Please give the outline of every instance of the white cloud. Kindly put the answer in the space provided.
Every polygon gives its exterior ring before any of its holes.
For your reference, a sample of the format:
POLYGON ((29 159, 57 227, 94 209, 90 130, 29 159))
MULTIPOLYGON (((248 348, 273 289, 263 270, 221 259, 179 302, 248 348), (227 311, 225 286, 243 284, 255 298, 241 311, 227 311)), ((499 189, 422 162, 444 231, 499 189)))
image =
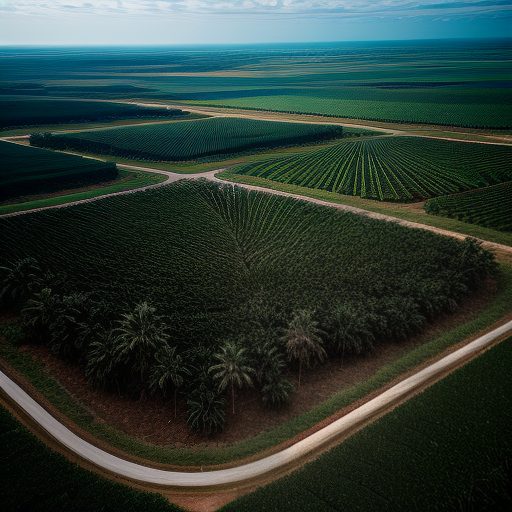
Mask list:
POLYGON ((50 15, 54 13, 116 14, 130 14, 134 15, 147 14, 221 14, 225 15, 234 14, 242 15, 261 14, 312 16, 339 16, 343 17, 400 15, 413 16, 465 15, 483 13, 512 11, 511 1, 505 0, 470 0, 466 1, 448 0, 373 0, 228 0, 215 1, 205 0, 33 0, 0 0, 0 11, 24 14, 50 15))

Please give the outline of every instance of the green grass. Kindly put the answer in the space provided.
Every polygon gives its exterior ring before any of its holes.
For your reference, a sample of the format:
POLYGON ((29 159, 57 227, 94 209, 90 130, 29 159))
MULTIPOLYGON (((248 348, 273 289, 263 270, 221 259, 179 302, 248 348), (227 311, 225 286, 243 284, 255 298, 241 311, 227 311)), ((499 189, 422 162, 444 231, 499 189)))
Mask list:
POLYGON ((413 512, 440 510, 510 510, 512 499, 509 483, 512 459, 512 438, 510 428, 512 420, 512 380, 509 375, 512 364, 512 337, 500 344, 350 438, 313 463, 290 475, 226 506, 223 510, 240 512, 273 511, 286 512, 347 510, 366 512, 386 510, 413 512))
POLYGON ((231 154, 241 151, 269 148, 338 138, 342 136, 342 127, 334 125, 316 125, 300 123, 285 123, 234 118, 209 118, 201 120, 180 123, 152 124, 54 135, 50 138, 41 142, 44 146, 59 149, 71 149, 145 160, 184 161, 216 155, 231 154))
POLYGON ((43 512, 89 510, 107 512, 128 511, 137 512, 143 510, 149 512, 178 512, 178 508, 170 504, 159 495, 141 492, 120 484, 107 480, 81 468, 48 448, 16 420, 4 409, 0 407, 0 489, 2 497, 2 511, 7 512, 43 512))
POLYGON ((302 155, 281 159, 256 162, 234 168, 233 173, 259 177, 275 181, 365 198, 393 201, 404 201, 426 198, 458 192, 510 180, 512 176, 512 169, 509 162, 512 158, 512 147, 495 145, 484 145, 414 137, 385 137, 344 142, 302 155))
POLYGON ((0 215, 39 208, 64 204, 75 201, 89 199, 126 190, 131 190, 154 184, 160 183, 166 179, 166 176, 157 174, 140 171, 127 171, 120 169, 118 172, 119 178, 118 182, 110 183, 107 185, 101 186, 78 192, 70 191, 61 195, 43 198, 23 200, 23 202, 0 205, 0 215))
POLYGON ((512 245, 512 238, 511 234, 445 217, 430 215, 419 209, 412 209, 397 203, 388 203, 351 196, 343 195, 323 190, 309 188, 285 183, 281 183, 258 177, 236 174, 230 169, 216 174, 220 179, 236 183, 242 183, 317 199, 336 204, 343 204, 386 215, 390 215, 401 219, 424 224, 461 233, 468 236, 506 245, 512 245))
POLYGON ((0 199, 4 200, 18 197, 22 195, 54 192, 68 188, 85 186, 115 179, 118 174, 115 164, 108 162, 94 160, 85 158, 7 142, 0 141, 0 158, 2 165, 0 172, 0 199))
MULTIPOLYGON (((64 414, 97 437, 129 453, 151 460, 180 465, 203 465, 223 463, 249 456, 276 445, 298 434, 342 408, 372 392, 449 347, 487 328, 510 311, 512 300, 512 268, 502 265, 496 296, 476 316, 451 329, 435 332, 428 341, 392 362, 388 363, 367 380, 342 390, 313 409, 290 420, 280 426, 238 443, 214 448, 201 446, 193 449, 154 445, 137 440, 105 424, 95 421, 89 412, 60 386, 40 363, 8 343, 0 343, 0 356, 6 363, 26 376, 30 382, 64 414)), ((12 329, 3 327, 3 335, 13 339, 12 329)))
POLYGON ((425 205, 425 210, 429 213, 458 219, 462 221, 487 227, 503 231, 512 231, 512 182, 508 182, 464 193, 438 197, 427 201, 425 205))

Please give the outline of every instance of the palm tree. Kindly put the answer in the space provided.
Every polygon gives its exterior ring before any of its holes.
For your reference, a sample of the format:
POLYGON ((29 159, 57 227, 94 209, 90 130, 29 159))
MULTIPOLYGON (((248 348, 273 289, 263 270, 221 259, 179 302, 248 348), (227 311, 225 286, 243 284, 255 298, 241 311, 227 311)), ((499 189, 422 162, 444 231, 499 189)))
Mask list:
POLYGON ((330 321, 330 331, 334 345, 337 350, 341 355, 341 363, 343 364, 345 353, 359 354, 372 349, 374 337, 366 315, 349 304, 338 304, 334 307, 330 321))
POLYGON ((26 304, 22 311, 23 322, 28 329, 40 340, 48 339, 50 335, 50 329, 61 313, 61 298, 52 292, 51 288, 43 288, 40 292, 36 293, 26 304))
POLYGON ((117 361, 116 346, 116 339, 112 332, 105 332, 96 338, 95 341, 91 342, 87 356, 86 373, 87 378, 94 384, 101 387, 107 387, 111 382, 116 366, 117 361))
POLYGON ((309 367, 314 360, 322 362, 326 356, 321 336, 322 332, 318 327, 318 323, 313 319, 313 313, 309 310, 300 310, 295 312, 285 331, 283 338, 290 360, 296 359, 299 363, 298 386, 300 389, 301 381, 302 366, 309 367))
POLYGON ((37 261, 33 258, 24 258, 18 260, 7 266, 0 267, 0 273, 2 276, 2 282, 0 292, 0 302, 5 303, 8 301, 13 305, 22 306, 29 298, 32 294, 34 285, 40 277, 42 272, 37 261))
POLYGON ((150 387, 153 391, 160 389, 165 396, 171 385, 174 389, 174 416, 176 419, 177 413, 177 390, 183 385, 185 375, 190 375, 190 371, 185 365, 185 363, 181 355, 176 353, 176 348, 165 345, 155 356, 156 362, 151 371, 150 378, 150 387))
POLYGON ((202 384, 192 392, 187 400, 188 412, 187 423, 192 430, 208 435, 221 431, 225 423, 225 400, 218 390, 209 388, 206 384, 202 384))
POLYGON ((226 342, 221 348, 220 352, 213 357, 218 361, 218 364, 212 366, 209 371, 213 374, 214 380, 218 382, 219 391, 223 391, 229 386, 231 391, 232 403, 232 413, 235 414, 235 386, 241 388, 245 385, 252 386, 252 379, 251 375, 255 373, 253 368, 249 364, 249 359, 246 353, 246 349, 233 342, 226 342))
POLYGON ((162 317, 156 314, 156 310, 148 301, 143 301, 135 306, 132 312, 126 313, 122 315, 122 319, 118 322, 118 326, 114 331, 117 337, 117 357, 119 362, 124 362, 130 364, 132 370, 138 373, 141 385, 145 384, 148 372, 154 361, 155 353, 167 344, 169 337, 166 326, 162 317))

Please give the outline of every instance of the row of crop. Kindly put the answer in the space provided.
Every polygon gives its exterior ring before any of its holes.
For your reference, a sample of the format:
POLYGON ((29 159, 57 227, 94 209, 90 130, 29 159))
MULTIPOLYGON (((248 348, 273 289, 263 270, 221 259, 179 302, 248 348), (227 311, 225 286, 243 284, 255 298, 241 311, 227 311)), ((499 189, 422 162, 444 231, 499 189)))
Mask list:
MULTIPOLYGON (((186 181, 141 194, 113 197, 100 202, 18 218, 0 219, 0 258, 14 269, 20 259, 32 257, 57 277, 65 273, 65 286, 44 281, 50 291, 31 299, 65 308, 78 292, 94 298, 86 301, 100 308, 107 335, 114 324, 135 311, 134 307, 148 301, 166 320, 169 346, 175 349, 189 372, 180 397, 189 400, 198 393, 211 392, 211 379, 205 384, 204 364, 210 365, 229 342, 245 350, 246 364, 254 377, 264 375, 269 356, 280 367, 273 377, 281 387, 284 377, 297 366, 284 337, 295 321, 315 336, 321 354, 330 357, 356 356, 370 351, 374 346, 410 337, 441 313, 453 310, 493 269, 492 256, 470 241, 464 244, 420 231, 416 231, 289 199, 201 181, 186 181)), ((63 356, 71 354, 93 374, 98 371, 97 344, 104 339, 108 350, 113 338, 100 337, 91 348, 87 342, 63 342, 53 324, 37 330, 40 337, 45 331, 51 348, 63 356)), ((130 366, 134 361, 122 359, 109 366, 108 383, 136 396, 150 385, 147 376, 154 363, 155 349, 146 354, 143 376, 130 366)), ((257 377, 252 381, 263 399, 268 391, 257 377)), ((33 305, 26 311, 25 318, 40 310, 33 305)))
POLYGON ((510 485, 512 454, 512 443, 509 426, 512 419, 512 381, 508 376, 508 369, 512 361, 512 345, 509 339, 438 383, 350 438, 313 463, 292 474, 226 506, 222 511, 251 512, 255 511, 278 512, 299 512, 339 510, 341 504, 344 510, 371 512, 385 510, 416 512, 467 510, 509 510, 512 504, 510 485))
POLYGON ((343 136, 343 128, 339 126, 301 124, 227 118, 211 118, 206 120, 166 124, 155 124, 58 135, 32 136, 31 144, 58 149, 69 148, 82 151, 116 155, 130 158, 179 161, 220 154, 227 154, 252 149, 280 147, 292 144, 329 140, 343 136))
POLYGON ((41 99, 19 99, 17 100, 0 100, 0 128, 4 129, 35 125, 83 122, 110 121, 118 119, 137 118, 171 118, 183 116, 187 113, 179 109, 173 109, 150 107, 146 107, 130 104, 90 101, 41 99))
POLYGON ((504 183, 465 193, 438 197, 427 201, 425 205, 425 209, 427 213, 455 218, 460 220, 466 222, 492 228, 503 231, 512 231, 512 182, 504 183))
POLYGON ((348 100, 305 96, 273 96, 227 99, 223 101, 207 101, 193 102, 210 106, 230 108, 241 108, 249 110, 261 110, 294 114, 314 114, 329 117, 341 117, 349 119, 364 119, 383 122, 421 124, 434 124, 444 126, 461 126, 471 128, 502 129, 510 128, 512 124, 512 110, 510 106, 481 104, 395 101, 361 100, 352 99, 348 100))
POLYGON ((56 153, 51 151, 23 146, 6 142, 0 142, 0 158, 2 162, 2 168, 0 172, 0 199, 3 200, 25 195, 48 193, 71 188, 81 187, 117 178, 118 172, 115 163, 97 161, 76 156, 56 153))
POLYGON ((462 143, 412 137, 387 137, 346 142, 310 153, 284 158, 251 163, 234 168, 236 173, 250 175, 311 188, 324 189, 338 193, 382 200, 409 200, 413 198, 426 198, 475 188, 509 180, 512 176, 512 169, 510 165, 511 151, 509 147, 462 143))

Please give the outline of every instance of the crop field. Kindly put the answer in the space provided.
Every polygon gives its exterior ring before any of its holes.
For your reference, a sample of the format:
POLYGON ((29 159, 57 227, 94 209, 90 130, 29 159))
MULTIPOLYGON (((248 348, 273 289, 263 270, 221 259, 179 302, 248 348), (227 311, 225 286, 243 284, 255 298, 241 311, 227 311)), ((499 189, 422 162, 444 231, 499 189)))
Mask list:
POLYGON ((288 123, 230 118, 211 118, 207 119, 177 123, 144 125, 48 136, 39 141, 32 138, 31 143, 47 147, 66 148, 104 154, 112 154, 131 158, 152 160, 183 161, 218 154, 228 154, 250 149, 259 149, 283 146, 289 144, 295 144, 333 139, 343 135, 343 128, 339 126, 296 123, 288 123))
POLYGON ((510 104, 497 107, 489 102, 489 98, 482 94, 477 102, 463 90, 458 95, 453 90, 452 95, 455 99, 443 96, 427 87, 423 88, 411 86, 412 92, 396 87, 400 91, 376 88, 368 89, 362 94, 359 88, 346 88, 341 90, 321 91, 312 90, 306 96, 302 90, 292 94, 280 95, 278 89, 269 95, 257 96, 250 94, 246 96, 213 100, 195 100, 190 103, 199 105, 225 107, 307 114, 316 114, 333 117, 400 123, 414 123, 500 129, 512 127, 512 108, 510 104))
POLYGON ((114 197, 95 203, 19 217, 0 219, 0 259, 7 262, 30 256, 55 273, 65 272, 67 283, 75 289, 93 291, 110 305, 112 318, 141 300, 150 299, 159 310, 173 318, 172 339, 180 348, 189 348, 198 343, 214 349, 221 340, 237 339, 250 346, 278 337, 293 311, 303 308, 315 311, 320 325, 327 325, 333 308, 341 303, 355 309, 361 318, 368 316, 368 327, 380 342, 404 338, 417 331, 436 314, 450 309, 477 286, 479 271, 469 262, 462 275, 459 261, 471 256, 464 244, 419 230, 413 230, 294 200, 201 181, 186 181, 138 194, 114 197))
POLYGON ((486 186, 510 180, 512 176, 512 148, 507 146, 474 144, 413 137, 387 137, 344 142, 309 153, 290 157, 251 163, 234 168, 233 173, 264 178, 269 180, 366 198, 393 201, 405 201, 428 198, 486 186))
POLYGON ((500 184, 459 194, 443 196, 428 200, 425 205, 425 210, 429 213, 458 219, 465 222, 495 229, 502 231, 512 231, 512 181, 500 184))
POLYGON ((386 510, 413 512, 468 510, 509 510, 512 505, 512 495, 510 491, 510 463, 512 459, 512 439, 509 431, 512 418, 512 381, 509 377, 509 369, 512 364, 512 338, 489 351, 347 440, 327 454, 296 473, 260 489, 253 494, 240 499, 222 509, 226 512, 298 512, 344 510, 368 512, 386 510))
POLYGON ((128 512, 138 512, 142 510, 150 512, 168 512, 179 511, 163 498, 157 495, 140 492, 125 486, 106 480, 67 461, 63 456, 52 451, 25 429, 4 409, 0 407, 0 429, 2 441, 0 445, 0 472, 2 495, 2 511, 7 512, 43 512, 85 510, 100 510, 104 512, 116 512, 122 510, 128 512))
POLYGON ((3 200, 29 194, 36 194, 52 192, 68 188, 79 187, 114 179, 119 175, 115 164, 80 157, 6 142, 0 142, 0 160, 2 164, 0 172, 0 200, 3 200))
POLYGON ((137 105, 87 101, 48 99, 26 99, 0 99, 0 129, 39 125, 94 121, 106 121, 118 119, 135 118, 171 118, 183 116, 183 111, 176 109, 167 109, 137 106, 137 105))

